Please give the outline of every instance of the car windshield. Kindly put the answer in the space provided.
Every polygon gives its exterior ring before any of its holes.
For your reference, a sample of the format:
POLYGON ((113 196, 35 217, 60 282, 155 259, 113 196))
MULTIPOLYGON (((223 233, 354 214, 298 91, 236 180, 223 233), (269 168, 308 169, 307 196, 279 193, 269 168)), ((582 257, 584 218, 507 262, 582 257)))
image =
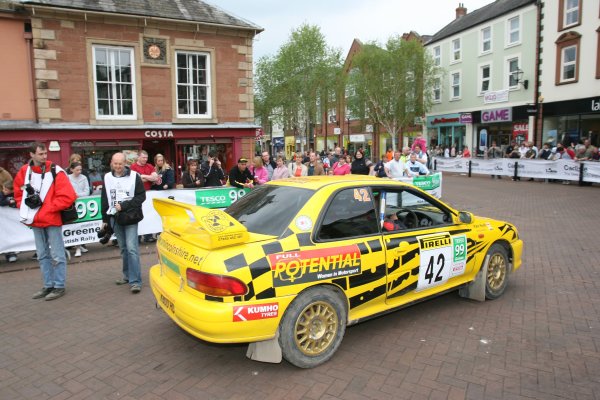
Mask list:
POLYGON ((293 218, 305 204, 314 193, 312 190, 297 188, 272 185, 266 185, 255 188, 249 193, 224 210, 241 223, 251 232, 269 235, 280 236, 288 226, 293 218))

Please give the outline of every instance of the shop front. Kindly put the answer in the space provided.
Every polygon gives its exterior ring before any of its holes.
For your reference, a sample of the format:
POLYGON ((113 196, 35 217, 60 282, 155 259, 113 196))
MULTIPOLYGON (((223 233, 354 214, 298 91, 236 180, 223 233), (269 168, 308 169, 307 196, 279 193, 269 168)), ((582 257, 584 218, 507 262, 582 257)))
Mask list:
POLYGON ((477 144, 476 155, 483 156, 487 148, 494 142, 504 151, 514 139, 519 144, 523 141, 531 139, 529 132, 529 117, 527 113, 527 106, 519 106, 517 107, 508 107, 482 110, 472 113, 474 128, 477 135, 477 144))
POLYGON ((568 145, 582 142, 585 138, 589 138, 594 146, 600 146, 600 96, 588 98, 547 103, 543 103, 543 130, 542 137, 543 143, 550 143, 554 145, 561 143, 568 145))
POLYGON ((34 141, 45 143, 48 149, 48 159, 66 168, 71 154, 81 154, 85 169, 89 171, 93 181, 101 180, 101 176, 109 170, 110 160, 114 152, 124 152, 129 163, 136 161, 140 149, 149 153, 149 162, 153 164, 154 155, 161 153, 176 171, 176 178, 179 182, 181 174, 185 169, 188 160, 193 159, 201 162, 207 159, 210 151, 215 150, 224 167, 227 171, 235 165, 238 157, 250 156, 251 146, 254 141, 256 127, 248 125, 247 127, 231 129, 182 129, 171 127, 167 129, 122 129, 105 128, 93 129, 61 129, 21 130, 10 133, 6 131, 1 132, 0 164, 13 174, 30 159, 28 147, 34 141), (18 141, 11 141, 9 137, 18 137, 18 141))
POLYGON ((349 135, 349 141, 347 144, 347 149, 349 153, 353 155, 357 150, 362 149, 365 153, 365 157, 371 159, 373 140, 373 133, 362 133, 360 134, 353 134, 349 135))
POLYGON ((427 117, 427 130, 430 146, 433 148, 437 146, 448 148, 454 145, 458 149, 462 149, 465 143, 466 126, 460 119, 460 114, 456 113, 449 114, 427 117))

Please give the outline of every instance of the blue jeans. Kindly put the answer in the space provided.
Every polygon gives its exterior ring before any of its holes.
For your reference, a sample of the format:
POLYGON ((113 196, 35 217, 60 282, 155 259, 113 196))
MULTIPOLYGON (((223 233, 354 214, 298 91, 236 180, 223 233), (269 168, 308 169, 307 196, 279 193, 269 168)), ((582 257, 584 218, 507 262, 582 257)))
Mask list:
POLYGON ((113 217, 111 222, 114 223, 113 229, 118 241, 119 246, 123 263, 123 266, 122 270, 124 279, 129 281, 129 285, 141 285, 142 283, 141 270, 138 241, 138 224, 128 225, 124 226, 117 224, 113 217))
POLYGON ((32 227, 34 235, 38 260, 42 274, 44 288, 65 288, 66 274, 66 258, 64 244, 62 234, 62 227, 58 226, 51 226, 44 228, 32 227))

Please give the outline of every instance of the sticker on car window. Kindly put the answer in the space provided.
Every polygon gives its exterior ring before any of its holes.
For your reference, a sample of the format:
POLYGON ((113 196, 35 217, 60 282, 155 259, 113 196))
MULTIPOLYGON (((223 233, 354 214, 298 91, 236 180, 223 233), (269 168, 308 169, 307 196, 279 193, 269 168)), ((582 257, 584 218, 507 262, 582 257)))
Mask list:
POLYGON ((307 216, 301 215, 303 216, 298 216, 295 222, 295 223, 298 228, 299 229, 303 231, 308 231, 312 228, 313 224, 311 218, 307 216))
POLYGON ((354 199, 360 202, 368 202, 371 200, 370 197, 368 190, 364 188, 360 188, 362 189, 354 189, 354 199))
POLYGON ((466 266, 467 244, 466 235, 452 236, 448 233, 431 234, 417 237, 420 247, 420 264, 417 291, 424 290, 436 286, 444 284, 450 278, 463 274, 466 266))

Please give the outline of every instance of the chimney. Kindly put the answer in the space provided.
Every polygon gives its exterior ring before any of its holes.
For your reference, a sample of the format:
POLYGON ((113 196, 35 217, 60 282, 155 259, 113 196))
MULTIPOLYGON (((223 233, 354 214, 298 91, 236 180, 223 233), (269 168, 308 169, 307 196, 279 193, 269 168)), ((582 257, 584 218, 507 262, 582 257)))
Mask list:
POLYGON ((464 6, 464 3, 459 3, 458 9, 457 7, 456 10, 456 19, 458 19, 466 15, 467 14, 467 10, 464 6))

